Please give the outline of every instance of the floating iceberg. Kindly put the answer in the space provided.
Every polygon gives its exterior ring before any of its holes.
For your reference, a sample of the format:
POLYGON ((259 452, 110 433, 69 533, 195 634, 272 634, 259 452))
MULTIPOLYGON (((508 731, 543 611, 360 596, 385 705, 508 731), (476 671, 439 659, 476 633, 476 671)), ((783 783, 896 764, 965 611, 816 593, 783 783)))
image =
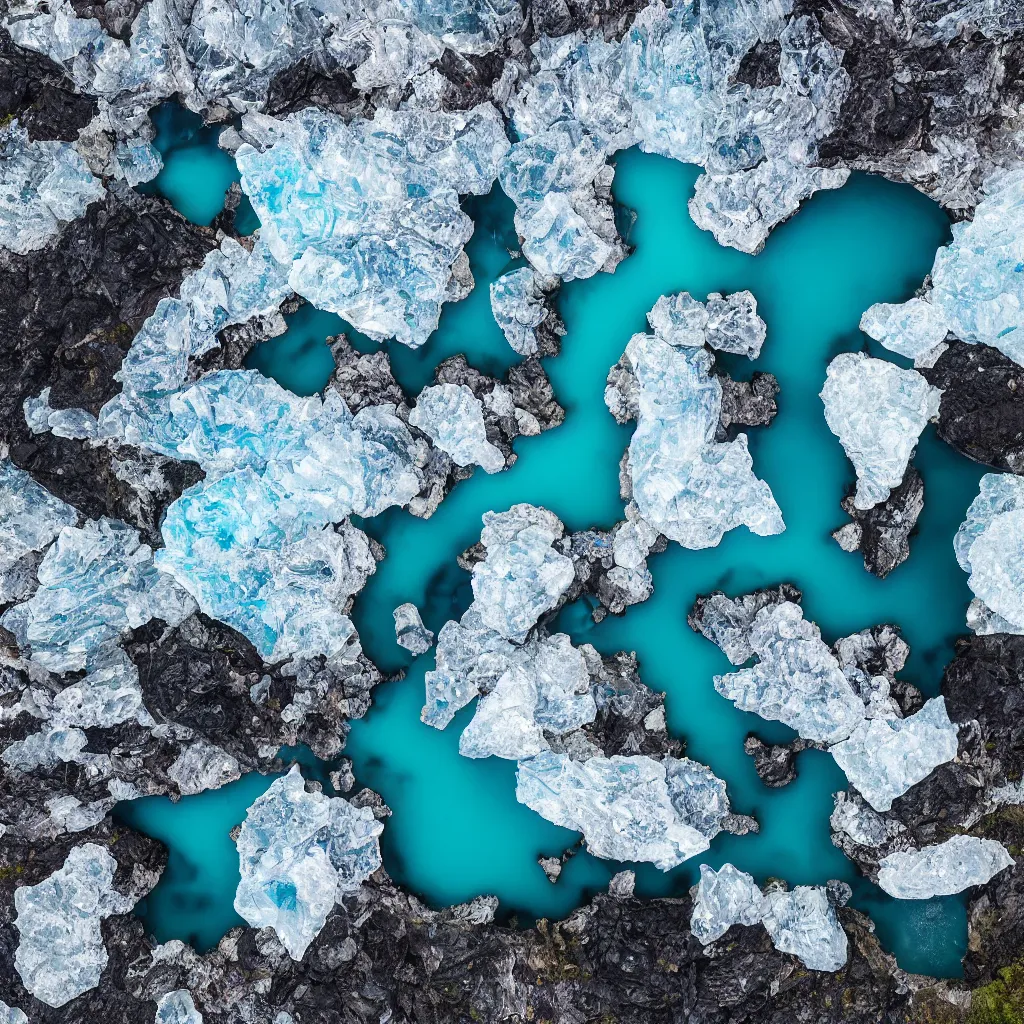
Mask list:
POLYGON ((103 846, 88 843, 71 849, 62 867, 37 885, 17 887, 14 894, 17 916, 14 922, 20 936, 14 960, 15 968, 29 992, 48 1006, 59 1007, 97 985, 108 960, 101 932, 102 920, 112 915, 128 913, 135 902, 112 888, 117 862, 103 846))
POLYGON ((532 268, 521 268, 502 275, 490 284, 490 303, 494 318, 512 348, 521 355, 532 355, 538 352, 537 329, 550 315, 547 303, 547 294, 541 283, 542 280, 532 268))
POLYGON ((826 891, 820 887, 799 886, 790 892, 776 891, 767 893, 764 900, 763 923, 778 951, 795 955, 811 970, 837 971, 845 965, 848 955, 848 940, 826 891))
POLYGON ((591 689, 591 682, 583 656, 564 633, 529 642, 514 652, 511 664, 478 704, 474 717, 460 737, 460 754, 470 757, 496 756, 509 759, 526 760, 550 748, 545 734, 564 735, 595 719, 597 708, 591 689))
POLYGON ((606 859, 649 862, 666 871, 707 850, 729 812, 723 784, 707 768, 689 760, 666 757, 660 761, 647 756, 592 757, 585 761, 573 761, 569 756, 548 751, 520 764, 518 771, 517 799, 553 823, 583 833, 590 853, 606 859))
POLYGON ((888 811, 894 800, 926 777, 938 766, 955 759, 958 748, 958 729, 947 716, 944 697, 930 699, 918 712, 906 719, 892 718, 863 719, 848 737, 830 748, 831 753, 850 781, 875 810, 888 811))
POLYGON ((236 153, 242 185, 263 225, 262 236, 279 261, 290 267, 290 288, 320 308, 340 314, 361 332, 379 340, 394 337, 410 347, 419 347, 437 326, 442 303, 466 295, 471 280, 463 247, 472 234, 473 224, 459 206, 460 195, 488 193, 508 146, 503 123, 492 105, 483 104, 468 111, 390 110, 379 107, 373 120, 356 119, 349 123, 311 106, 282 120, 252 113, 243 119, 244 143, 236 153))
POLYGON ((79 517, 77 511, 36 483, 29 474, 17 468, 6 458, 0 458, 0 606, 28 595, 35 580, 35 555, 45 549, 57 536, 63 527, 73 526, 79 517))
POLYGON ((933 897, 958 893, 972 886, 984 884, 1001 871, 1014 865, 1014 860, 1000 842, 966 835, 956 835, 942 843, 928 847, 889 854, 880 861, 878 883, 884 891, 898 899, 929 899, 933 897))
POLYGON ((942 391, 928 384, 920 373, 859 353, 841 353, 829 364, 826 382, 821 393, 828 427, 839 439, 857 473, 857 487, 854 502, 858 509, 869 509, 887 498, 891 490, 901 483, 918 440, 928 421, 937 416, 942 391))
POLYGON ((1024 257, 1024 170, 993 174, 986 183, 987 196, 977 205, 973 219, 953 224, 953 242, 938 249, 931 273, 931 286, 923 297, 913 298, 901 306, 874 306, 866 312, 864 329, 893 350, 917 359, 928 356, 949 332, 962 341, 993 346, 1019 364, 1024 365, 1024 285, 1019 268, 1024 257))
POLYGON ((851 686, 833 653, 823 641, 816 625, 805 620, 800 606, 788 601, 764 608, 755 616, 748 645, 759 660, 753 667, 714 677, 715 689, 742 710, 751 711, 767 719, 780 721, 794 729, 804 738, 827 743, 835 743, 849 736, 864 718, 864 705, 851 686))
POLYGON ((968 613, 969 622, 980 633, 1003 632, 1024 633, 1024 479, 1016 475, 989 473, 982 477, 978 495, 972 502, 954 540, 954 549, 961 568, 970 574, 968 584, 977 598, 968 613))
POLYGON ((151 547, 141 543, 137 531, 118 521, 105 518, 88 522, 81 528, 64 526, 38 568, 39 587, 28 601, 7 611, 0 621, 37 662, 53 672, 80 670, 100 663, 123 634, 155 618, 176 626, 195 609, 190 597, 155 566, 151 547))
POLYGON ((272 927, 293 959, 300 960, 323 926, 334 904, 345 894, 356 890, 381 864, 378 838, 384 828, 368 807, 357 808, 342 798, 330 798, 318 792, 308 792, 296 765, 249 807, 237 841, 241 875, 234 901, 235 910, 254 928, 272 927))
MULTIPOLYGON (((685 547, 698 549, 718 545, 726 532, 744 524, 757 535, 775 535, 784 529, 781 513, 768 485, 754 475, 745 433, 728 443, 716 442, 722 406, 722 385, 711 372, 712 356, 700 343, 711 334, 724 343, 752 350, 758 346, 749 317, 745 319, 745 329, 733 333, 730 318, 723 318, 712 333, 707 310, 684 295, 660 300, 648 317, 655 334, 635 334, 627 345, 622 363, 635 378, 638 390, 636 402, 638 424, 628 448, 628 468, 632 482, 632 496, 641 516, 656 530, 685 547)), ((613 412, 623 402, 619 387, 610 383, 604 399, 613 412)), ((756 319, 756 313, 744 301, 738 305, 756 319)))
POLYGON ((106 195, 102 185, 93 175, 72 144, 58 141, 29 141, 28 134, 15 119, 0 127, 0 246, 20 255, 41 249, 58 234, 63 224, 82 216, 89 204, 106 195))
POLYGON ((554 549, 553 544, 564 534, 564 527, 552 512, 526 504, 517 504, 507 511, 485 513, 481 541, 487 552, 486 558, 474 566, 472 582, 474 608, 478 611, 481 623, 504 638, 518 643, 523 641, 542 615, 553 608, 575 579, 575 571, 572 559, 554 549))
POLYGON ((203 1016, 196 1008, 190 992, 184 988, 164 994, 157 1002, 157 1009, 154 1024, 203 1024, 203 1016))
POLYGON ((691 917, 691 928, 696 938, 705 945, 722 936, 735 924, 753 926, 761 921, 764 898, 752 876, 727 863, 717 872, 707 865, 702 865, 691 917))
POLYGON ((409 417, 410 424, 424 431, 439 449, 449 455, 457 466, 479 465, 490 474, 505 469, 505 458, 501 451, 487 440, 483 411, 483 404, 466 384, 447 383, 423 388, 409 417))
POLYGON ((414 604, 407 602, 394 609, 395 630, 397 643, 415 655, 424 654, 434 643, 434 633, 425 627, 419 612, 414 604))

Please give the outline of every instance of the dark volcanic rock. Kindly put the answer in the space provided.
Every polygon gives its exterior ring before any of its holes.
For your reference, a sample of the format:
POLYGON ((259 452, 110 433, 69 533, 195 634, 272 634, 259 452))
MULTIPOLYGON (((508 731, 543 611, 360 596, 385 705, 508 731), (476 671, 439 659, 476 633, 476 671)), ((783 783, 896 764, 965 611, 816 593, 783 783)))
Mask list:
POLYGON ((1024 473, 1024 369, 994 348, 954 341, 938 360, 935 366, 921 371, 932 385, 942 388, 937 429, 940 437, 955 449, 973 460, 1016 473, 1024 473))
POLYGON ((756 372, 750 381, 736 381, 726 375, 719 375, 723 390, 720 426, 723 437, 734 436, 736 431, 729 432, 731 426, 769 426, 778 411, 776 399, 780 389, 777 380, 771 373, 756 372))
POLYGON ((746 737, 743 751, 754 759, 756 772, 764 785, 773 788, 785 786, 796 778, 796 756, 804 750, 818 747, 815 743, 798 738, 787 744, 767 744, 755 735, 751 734, 746 737))
POLYGON ((882 579, 910 556, 910 538, 924 505, 924 483, 918 471, 909 465, 901 484, 891 492, 886 500, 867 510, 861 510, 856 507, 852 493, 843 498, 842 507, 852 521, 833 532, 832 536, 843 549, 849 552, 859 551, 863 554, 865 569, 882 579))

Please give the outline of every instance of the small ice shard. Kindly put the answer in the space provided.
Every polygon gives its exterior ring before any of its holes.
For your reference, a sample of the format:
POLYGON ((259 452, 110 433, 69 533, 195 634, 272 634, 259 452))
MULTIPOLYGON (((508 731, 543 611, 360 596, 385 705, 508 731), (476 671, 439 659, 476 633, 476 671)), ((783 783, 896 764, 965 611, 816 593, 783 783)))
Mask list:
POLYGON ((20 255, 41 249, 59 232, 63 224, 81 217, 90 203, 103 197, 105 191, 72 144, 58 141, 29 141, 28 133, 15 119, 0 127, 0 246, 20 255))
POLYGON ((764 897, 752 876, 727 863, 717 872, 708 865, 702 865, 691 917, 691 929, 699 941, 705 945, 722 936, 735 924, 751 926, 760 922, 764 897))
POLYGON ((163 995, 157 1002, 157 1009, 154 1024, 203 1024, 203 1016, 196 1008, 191 993, 186 989, 179 989, 163 995))
POLYGON ((0 605, 27 596, 35 582, 36 556, 55 539, 63 527, 74 525, 79 517, 77 511, 39 485, 28 473, 15 467, 9 459, 0 457, 0 605))
POLYGON ((195 607, 188 595, 155 567, 151 547, 141 543, 137 531, 118 521, 105 518, 88 522, 81 528, 65 526, 45 555, 38 570, 39 587, 28 601, 7 611, 1 621, 31 653, 31 659, 58 673, 86 668, 126 632, 158 617, 173 626, 182 621, 195 607))
POLYGON ((850 781, 875 810, 888 811, 893 801, 925 778, 938 766, 954 759, 958 748, 958 728, 948 719, 944 697, 930 699, 916 714, 906 718, 865 718, 848 737, 830 748, 831 753, 850 781))
MULTIPOLYGON (((685 547, 699 549, 718 545, 726 532, 743 525, 759 536, 778 534, 784 529, 781 513, 768 485, 754 475, 745 433, 727 443, 716 442, 722 406, 722 384, 711 372, 713 358, 703 346, 693 347, 688 324, 695 309, 677 296, 675 301, 660 300, 650 315, 655 334, 634 334, 627 346, 621 365, 635 377, 638 389, 636 404, 638 424, 628 449, 628 471, 631 477, 633 499, 641 516, 656 530, 685 547)), ((621 401, 620 389, 610 383, 605 398, 611 410, 621 401)), ((701 321, 705 312, 702 306, 695 322, 701 321)), ((697 335, 705 329, 697 324, 697 335)))
POLYGON ((28 1024, 28 1019, 24 1012, 18 1008, 10 1006, 0 998, 0 1024, 28 1024))
POLYGON ((483 404, 466 384, 447 383, 423 388, 409 417, 409 423, 425 432, 442 451, 449 455, 458 466, 480 465, 488 474, 498 472, 505 468, 505 459, 500 450, 487 441, 483 404))
POLYGON ((199 739, 184 748, 167 770, 168 777, 175 782, 181 795, 185 796, 219 788, 242 777, 238 760, 219 747, 204 739, 199 739))
POLYGON ((435 637, 433 632, 427 629, 424 625, 418 609, 414 604, 408 602, 400 605, 394 609, 394 618, 397 644, 405 648, 415 655, 423 654, 433 646, 435 637))
POLYGON ((954 549, 961 568, 970 574, 968 584, 978 600, 972 603, 968 613, 969 624, 979 633, 998 632, 1024 633, 1024 479, 1016 475, 989 473, 982 477, 978 495, 972 502, 954 540, 954 549))
POLYGON ((509 759, 526 760, 550 748, 544 734, 564 735, 595 719, 597 710, 584 657, 565 634, 556 634, 541 641, 534 641, 519 649, 522 653, 500 677, 492 690, 480 699, 474 717, 460 738, 460 754, 470 757, 496 756, 509 759))
POLYGON ((999 872, 1014 865, 1014 861, 1003 845, 997 841, 966 835, 956 835, 942 843, 924 848, 892 853, 880 860, 878 884, 886 892, 897 899, 929 899, 935 896, 950 895, 961 892, 972 886, 985 884, 999 872))
POLYGON ((797 956, 810 970, 837 971, 846 964, 848 955, 848 941, 825 887, 799 886, 788 892, 779 891, 769 892, 764 899, 763 923, 777 950, 797 956))
POLYGON ((831 744, 848 737, 864 718, 864 705, 849 683, 833 653, 823 641, 817 626, 805 620, 800 605, 788 601, 763 608, 757 613, 750 633, 749 647, 759 660, 754 666, 714 677, 715 689, 742 710, 755 712, 763 718, 780 721, 797 731, 801 737, 831 744))
POLYGON ((294 960, 299 960, 319 933, 338 898, 357 889, 381 864, 378 838, 384 828, 368 807, 356 807, 344 799, 307 791, 297 765, 277 781, 249 807, 237 841, 241 875, 234 901, 235 910, 254 928, 272 927, 294 960))
POLYGON ((26 423, 32 432, 38 434, 49 432, 58 437, 73 439, 94 439, 98 433, 97 418, 85 410, 76 408, 62 409, 53 409, 49 403, 51 388, 47 386, 38 396, 25 399, 23 406, 26 423))
POLYGON ((828 427, 839 439, 857 474, 856 509, 868 509, 885 500, 892 489, 900 485, 918 440, 928 421, 937 416, 942 391, 928 384, 922 374, 858 352, 840 354, 829 364, 826 382, 821 393, 828 427))
POLYGON ((752 360, 758 357, 766 336, 766 325, 758 315, 756 299, 751 292, 744 290, 725 296, 715 292, 709 295, 706 303, 701 303, 686 292, 660 297, 648 316, 648 320, 657 337, 676 347, 699 347, 705 344, 720 351, 743 355, 752 360))
POLYGON ((509 272, 496 279, 490 286, 490 301, 493 316, 511 347, 521 355, 532 355, 538 352, 537 328, 550 316, 545 289, 541 285, 541 279, 532 268, 521 268, 509 272))
POLYGON ((411 347, 419 347, 437 326, 442 304, 468 292, 468 266, 463 247, 472 234, 472 222, 460 207, 460 195, 488 193, 509 145, 504 126, 494 107, 486 103, 463 112, 378 108, 372 120, 358 118, 348 121, 310 106, 281 120, 255 113, 244 116, 242 130, 246 142, 236 152, 242 185, 263 225, 262 235, 278 260, 290 267, 291 289, 320 308, 340 314, 360 331, 379 341, 392 337, 411 347))
POLYGON ((20 934, 15 960, 15 968, 29 992, 48 1006, 59 1007, 96 986, 109 959, 101 932, 102 919, 131 911, 135 901, 117 892, 113 886, 117 862, 103 846, 88 843, 71 849, 63 866, 37 885, 17 887, 14 894, 17 916, 14 923, 20 934))
POLYGON ((564 526, 552 512, 527 504, 517 504, 505 512, 485 512, 481 541, 487 552, 486 558, 474 566, 472 582, 474 602, 482 623, 506 639, 520 644, 542 615, 553 608, 575 579, 575 569, 572 559, 554 549, 553 545, 564 533, 564 526))
POLYGON ((607 859, 650 862, 665 871, 706 850, 728 812, 728 802, 723 799, 724 785, 701 765, 696 792, 684 792, 678 770, 694 763, 669 757, 659 761, 647 756, 592 757, 580 763, 567 755, 546 751, 518 766, 517 799, 553 823, 583 833, 590 854, 607 859))
POLYGON ((937 251, 931 274, 931 286, 923 298, 915 298, 891 311, 884 310, 883 343, 914 358, 945 338, 947 330, 964 342, 991 345, 1019 364, 1024 365, 1024 283, 1019 269, 1022 253, 1020 240, 1024 231, 1024 171, 1018 170, 992 174, 986 182, 986 196, 976 207, 973 219, 953 224, 953 241, 937 251))
POLYGON ((878 303, 872 306, 861 316, 860 329, 890 350, 913 360, 915 367, 932 367, 945 347, 944 343, 948 332, 946 323, 937 307, 921 298, 913 298, 902 304, 878 303))

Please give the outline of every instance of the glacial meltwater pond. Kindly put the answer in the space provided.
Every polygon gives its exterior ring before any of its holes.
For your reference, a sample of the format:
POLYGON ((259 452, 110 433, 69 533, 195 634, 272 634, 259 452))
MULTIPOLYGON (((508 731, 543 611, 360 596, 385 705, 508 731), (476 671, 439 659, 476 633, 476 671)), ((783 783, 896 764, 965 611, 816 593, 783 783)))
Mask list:
MULTIPOLYGON (((843 878, 854 888, 853 904, 873 917, 882 942, 907 970, 957 976, 966 940, 965 900, 894 901, 866 882, 830 841, 828 818, 845 778, 829 755, 811 751, 799 755, 797 781, 776 791, 763 786, 742 746, 748 732, 776 741, 793 735, 784 727, 738 711, 714 690, 711 676, 730 667, 718 648, 690 630, 685 619, 696 595, 720 587, 732 594, 788 580, 803 589, 806 617, 818 623, 827 641, 882 622, 898 623, 912 650, 904 676, 933 695, 963 624, 969 593, 951 543, 984 471, 925 432, 914 461, 925 481, 925 507, 908 561, 883 582, 866 573, 859 555, 844 553, 828 534, 846 519, 838 505, 854 473, 825 422, 820 398, 826 365, 837 352, 871 347, 857 327, 861 313, 873 302, 906 300, 927 272, 950 227, 939 207, 907 187, 857 175, 841 191, 819 194, 775 232, 757 258, 722 247, 692 224, 686 208, 698 170, 631 150, 618 158, 614 193, 622 209, 621 231, 635 250, 612 274, 564 286, 558 304, 568 330, 560 355, 545 364, 567 419, 558 429, 516 442, 518 461, 510 471, 461 482, 428 521, 395 509, 361 525, 387 548, 387 556, 356 601, 354 616, 366 652, 386 671, 407 670, 403 680, 378 686, 369 715, 354 724, 344 753, 353 759, 357 784, 378 790, 392 810, 381 841, 390 875, 437 907, 492 893, 521 924, 569 913, 622 867, 579 853, 551 885, 537 864, 538 855, 558 854, 578 839, 515 802, 515 763, 461 758, 457 744, 472 707, 442 733, 420 724, 424 672, 432 666, 432 652, 415 660, 394 643, 392 608, 412 600, 432 630, 463 613, 471 598, 468 574, 457 568, 456 555, 479 539, 482 513, 526 501, 552 509, 569 528, 609 527, 622 517, 617 468, 631 431, 616 424, 602 402, 606 375, 659 296, 685 289, 701 300, 711 291, 753 290, 769 334, 756 368, 774 373, 780 383, 779 413, 772 426, 749 431, 756 473, 770 484, 788 525, 784 534, 764 539, 736 529, 716 548, 695 552, 673 546, 650 562, 656 586, 652 599, 596 627, 582 604, 564 610, 557 627, 605 652, 636 650, 644 683, 667 694, 668 726, 687 741, 687 752, 726 781, 734 810, 757 817, 760 834, 717 836, 705 861, 717 866, 728 860, 763 881, 773 875, 798 885, 843 878)), ((183 937, 206 949, 240 920, 231 909, 238 868, 228 833, 271 779, 251 775, 224 789, 172 803, 159 797, 120 806, 120 819, 166 842, 172 853, 166 876, 139 910, 158 939, 183 937)), ((499 375, 517 359, 491 318, 487 285, 513 263, 512 206, 499 189, 465 206, 477 225, 469 251, 477 287, 465 301, 446 307, 437 333, 419 351, 388 345, 397 377, 412 395, 431 380, 435 364, 460 351, 481 371, 499 375)), ((253 352, 249 364, 303 395, 322 389, 333 366, 323 338, 346 328, 340 318, 305 307, 291 317, 289 333, 253 352)), ((170 164, 155 186, 196 220, 230 183, 212 135, 187 145, 187 189, 170 164)), ((699 859, 665 875, 649 865, 637 867, 637 892, 647 896, 684 892, 697 879, 699 859)), ((733 376, 750 376, 750 364, 723 357, 733 376)))

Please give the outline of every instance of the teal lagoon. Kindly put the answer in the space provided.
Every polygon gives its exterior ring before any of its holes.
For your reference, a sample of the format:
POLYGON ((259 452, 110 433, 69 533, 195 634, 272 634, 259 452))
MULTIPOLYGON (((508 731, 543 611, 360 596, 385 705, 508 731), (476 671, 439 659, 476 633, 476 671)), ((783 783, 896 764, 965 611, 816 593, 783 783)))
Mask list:
MULTIPOLYGON (((432 653, 414 660, 395 644, 391 609, 412 600, 435 631, 470 602, 469 576, 456 566, 456 555, 479 539, 483 512, 526 501, 553 509, 570 529, 610 526, 622 517, 617 468, 631 431, 616 424, 602 403, 605 378, 633 333, 646 329, 646 313, 660 295, 685 289, 701 300, 711 291, 753 290, 769 335, 757 367, 739 358, 725 361, 735 377, 768 370, 780 381, 779 414, 772 426, 749 431, 756 472, 770 483, 787 523, 786 533, 769 539, 734 530, 716 549, 692 553, 675 546, 650 561, 656 589, 651 600, 595 627, 585 601, 562 611, 556 626, 606 652, 636 650, 644 682, 665 694, 670 729, 687 742, 687 752, 726 780, 734 809, 758 818, 759 834, 717 837, 704 861, 716 866, 728 860, 759 878, 783 877, 792 885, 843 879, 854 888, 853 905, 871 915, 883 945, 907 970, 957 977, 967 941, 964 898, 895 902, 862 878, 830 841, 828 817, 846 778, 828 755, 809 750, 798 757, 798 779, 780 790, 763 786, 742 746, 749 732, 775 742, 793 735, 784 727, 738 711, 713 690, 712 676, 730 667, 718 649, 688 628, 685 617, 697 595, 719 587, 733 594, 788 580, 802 588, 806 613, 830 641, 880 622, 896 623, 912 647, 905 677, 933 695, 963 624, 969 594, 951 544, 984 470, 943 445, 929 427, 914 459, 925 481, 925 507, 908 561, 882 582, 866 572, 859 555, 844 553, 828 534, 845 520, 838 503, 853 481, 852 468, 825 423, 819 393, 833 355, 863 348, 885 357, 858 331, 859 316, 871 303, 909 298, 930 268, 936 248, 948 239, 949 223, 937 207, 912 189, 857 175, 842 190, 816 195, 753 257, 720 246, 691 222, 686 209, 698 170, 631 150, 617 160, 615 188, 622 230, 634 251, 613 273, 563 287, 559 309, 568 329, 561 355, 544 362, 567 418, 561 427, 517 442, 517 463, 494 477, 479 472, 456 488, 429 521, 395 510, 360 524, 385 545, 388 555, 357 600, 354 615, 366 651, 385 671, 405 676, 376 688, 371 712, 354 724, 344 753, 353 760, 357 784, 378 790, 393 811, 382 838, 385 867, 395 879, 439 907, 487 893, 499 896, 503 915, 525 925, 540 917, 562 917, 603 887, 622 866, 577 853, 552 885, 535 861, 574 846, 579 836, 543 820, 515 801, 515 764, 494 759, 470 760, 458 755, 458 735, 473 713, 467 707, 443 733, 419 723, 424 672, 432 666, 432 653)), ((251 776, 223 790, 177 802, 158 797, 120 806, 122 820, 166 841, 181 865, 162 880, 142 911, 156 937, 192 937, 204 948, 238 922, 231 907, 238 870, 225 868, 224 839, 268 779, 251 776)), ((517 359, 491 319, 487 285, 516 262, 511 202, 496 188, 489 196, 466 203, 477 227, 468 249, 477 287, 465 301, 445 307, 438 330, 420 351, 387 344, 397 377, 412 395, 430 381, 437 362, 460 351, 482 371, 499 375, 517 359)), ((287 334, 256 349, 249 363, 301 394, 323 388, 333 365, 324 339, 347 328, 340 318, 306 306, 292 316, 287 334)), ((699 858, 667 874, 636 864, 638 893, 647 896, 682 893, 698 878, 699 858)))

